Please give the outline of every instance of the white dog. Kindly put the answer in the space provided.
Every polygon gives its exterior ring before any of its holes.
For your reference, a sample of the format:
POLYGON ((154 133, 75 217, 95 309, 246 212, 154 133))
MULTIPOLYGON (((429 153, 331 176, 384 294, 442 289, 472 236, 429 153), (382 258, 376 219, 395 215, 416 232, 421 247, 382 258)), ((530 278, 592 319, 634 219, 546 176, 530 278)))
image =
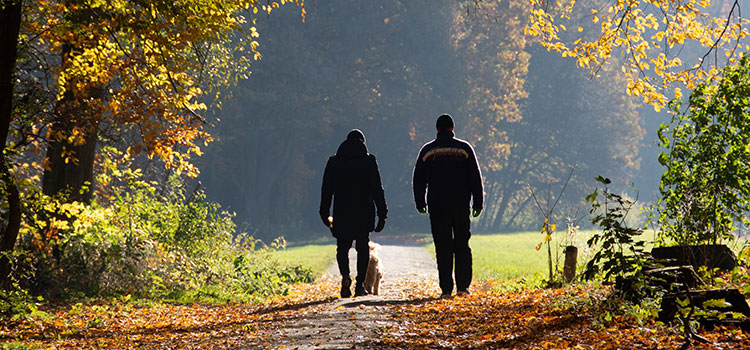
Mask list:
POLYGON ((365 279, 364 286, 365 290, 370 294, 379 295, 379 287, 383 274, 378 253, 380 246, 379 244, 373 242, 369 242, 369 260, 368 267, 365 279))

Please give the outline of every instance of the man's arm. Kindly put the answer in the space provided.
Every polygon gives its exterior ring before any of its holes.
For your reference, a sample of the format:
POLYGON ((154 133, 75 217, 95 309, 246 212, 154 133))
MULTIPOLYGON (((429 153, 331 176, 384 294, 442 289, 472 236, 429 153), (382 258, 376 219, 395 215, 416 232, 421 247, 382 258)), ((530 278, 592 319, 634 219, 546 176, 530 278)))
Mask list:
POLYGON ((382 218, 386 218, 388 212, 381 180, 377 163, 375 157, 371 155, 371 157, 373 164, 373 172, 371 178, 371 186, 374 200, 376 205, 377 211, 377 216, 382 218))
POLYGON ((426 180, 426 173, 425 164, 422 158, 423 150, 421 150, 415 164, 413 175, 413 191, 415 203, 417 210, 421 212, 426 208, 426 199, 425 199, 427 183, 426 180))
POLYGON ((333 171, 330 157, 325 168, 323 178, 321 192, 321 198, 319 212, 320 216, 323 221, 324 225, 329 226, 328 218, 330 215, 330 210, 333 194, 334 196, 333 171))
POLYGON ((469 154, 470 177, 470 190, 472 194, 473 202, 472 208, 480 212, 483 208, 483 187, 481 171, 474 151, 472 145, 468 145, 469 154))
POLYGON ((377 210, 378 222, 374 230, 376 232, 381 232, 384 228, 388 212, 381 180, 377 163, 375 156, 370 155, 372 161, 373 167, 371 178, 371 186, 374 200, 377 210))

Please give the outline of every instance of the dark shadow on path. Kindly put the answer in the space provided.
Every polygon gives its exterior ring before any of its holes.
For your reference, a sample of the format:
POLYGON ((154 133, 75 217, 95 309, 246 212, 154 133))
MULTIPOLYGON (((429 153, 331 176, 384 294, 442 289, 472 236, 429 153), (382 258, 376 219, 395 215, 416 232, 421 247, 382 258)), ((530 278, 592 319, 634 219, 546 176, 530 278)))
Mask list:
POLYGON ((355 300, 350 302, 342 303, 341 306, 349 308, 361 306, 388 306, 411 305, 420 305, 430 301, 438 300, 438 297, 423 297, 425 298, 409 299, 379 299, 359 300, 355 300))

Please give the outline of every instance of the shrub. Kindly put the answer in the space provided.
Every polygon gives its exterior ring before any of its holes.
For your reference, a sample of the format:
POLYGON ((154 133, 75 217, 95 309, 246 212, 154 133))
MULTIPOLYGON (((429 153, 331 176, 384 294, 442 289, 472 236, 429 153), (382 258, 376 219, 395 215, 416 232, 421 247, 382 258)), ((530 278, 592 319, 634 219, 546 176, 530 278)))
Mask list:
POLYGON ((289 266, 273 260, 269 252, 286 244, 280 239, 269 247, 247 235, 236 233, 232 213, 222 210, 219 204, 207 200, 205 194, 196 189, 187 196, 179 176, 171 176, 166 187, 158 190, 158 184, 144 181, 139 170, 120 170, 113 167, 108 178, 100 179, 101 183, 110 184, 106 193, 100 191, 96 201, 90 204, 72 203, 38 194, 26 215, 27 223, 18 242, 18 258, 14 259, 15 278, 30 292, 53 298, 90 297, 132 294, 136 296, 184 301, 249 301, 285 292, 287 283, 312 280, 312 272, 300 266, 289 266), (115 186, 115 177, 123 180, 121 186, 115 186))
POLYGON ((682 245, 695 244, 715 244, 722 240, 732 240, 736 221, 745 224, 750 223, 744 214, 750 210, 750 139, 746 136, 750 130, 750 60, 745 54, 736 66, 728 65, 724 70, 719 85, 701 84, 690 94, 688 109, 680 113, 680 103, 676 100, 671 103, 673 114, 671 123, 660 128, 658 134, 664 151, 659 155, 659 162, 667 168, 661 179, 660 188, 662 195, 659 220, 662 230, 661 239, 682 245))
POLYGON ((604 198, 603 203, 598 200, 598 189, 586 198, 592 205, 591 213, 596 214, 591 223, 601 226, 602 231, 593 235, 587 242, 588 246, 598 250, 585 266, 584 278, 592 279, 603 273, 604 281, 609 281, 613 276, 618 294, 630 300, 636 300, 653 293, 649 278, 642 272, 656 266, 649 253, 644 251, 645 242, 639 238, 642 233, 642 229, 629 227, 626 223, 627 217, 635 203, 627 197, 609 192, 607 185, 612 182, 608 179, 597 176, 596 180, 605 185, 602 194, 604 198))

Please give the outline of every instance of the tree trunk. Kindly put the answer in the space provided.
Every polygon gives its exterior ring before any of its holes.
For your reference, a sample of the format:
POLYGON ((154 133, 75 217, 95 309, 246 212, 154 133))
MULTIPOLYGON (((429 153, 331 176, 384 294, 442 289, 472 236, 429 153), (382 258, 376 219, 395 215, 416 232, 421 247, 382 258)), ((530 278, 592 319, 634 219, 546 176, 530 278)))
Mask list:
POLYGON ((502 230, 508 231, 514 227, 513 225, 516 219, 522 211, 528 204, 532 199, 533 197, 529 194, 526 199, 516 208, 514 212, 507 221, 504 225, 504 229, 502 230))
POLYGON ((577 260, 578 249, 574 246, 567 246, 565 249, 565 258, 563 272, 564 279, 566 283, 571 283, 575 277, 576 272, 577 260))
MULTIPOLYGON (((66 138, 59 139, 54 136, 50 136, 47 152, 48 167, 44 171, 42 184, 43 194, 54 195, 64 191, 70 191, 68 201, 88 202, 91 198, 92 193, 94 160, 95 160, 97 141, 97 127, 85 127, 88 132, 84 138, 85 142, 80 145, 70 144, 66 138)), ((54 123, 52 133, 59 132, 63 135, 70 135, 76 126, 67 120, 66 114, 60 116, 61 121, 54 123)))
MULTIPOLYGON (((17 48, 21 19, 21 0, 0 2, 0 53, 0 103, 0 171, 2 178, 2 185, 4 194, 8 199, 9 208, 7 225, 2 232, 0 239, 0 253, 12 253, 20 229, 21 219, 21 206, 19 192, 10 174, 4 152, 12 118, 13 108, 14 73, 17 56, 17 48)), ((9 287, 10 263, 9 257, 3 254, 0 260, 0 287, 5 288, 9 287)))
MULTIPOLYGON (((92 197, 93 171, 97 145, 99 112, 97 106, 105 94, 102 86, 90 86, 90 82, 83 82, 84 88, 76 88, 82 78, 78 77, 67 82, 66 91, 56 108, 56 116, 49 133, 47 153, 47 165, 43 174, 42 185, 43 193, 47 195, 55 195, 61 192, 68 193, 67 200, 72 201, 88 202, 92 197), (68 138, 76 133, 82 134, 81 138, 72 141, 68 138)), ((90 9, 81 9, 67 14, 66 19, 72 23, 72 27, 85 26, 94 21, 95 15, 90 9)), ((66 42, 62 48, 62 67, 69 65, 70 57, 83 49, 66 42)), ((93 41, 81 45, 97 45, 93 41)))
MULTIPOLYGON (((0 238, 0 253, 11 253, 14 249, 15 243, 17 239, 21 224, 21 205, 19 192, 10 174, 4 154, 0 154, 0 170, 5 191, 8 199, 9 209, 9 215, 7 225, 0 238)), ((3 254, 0 258, 0 288, 7 289, 10 285, 11 262, 9 256, 3 254)))

